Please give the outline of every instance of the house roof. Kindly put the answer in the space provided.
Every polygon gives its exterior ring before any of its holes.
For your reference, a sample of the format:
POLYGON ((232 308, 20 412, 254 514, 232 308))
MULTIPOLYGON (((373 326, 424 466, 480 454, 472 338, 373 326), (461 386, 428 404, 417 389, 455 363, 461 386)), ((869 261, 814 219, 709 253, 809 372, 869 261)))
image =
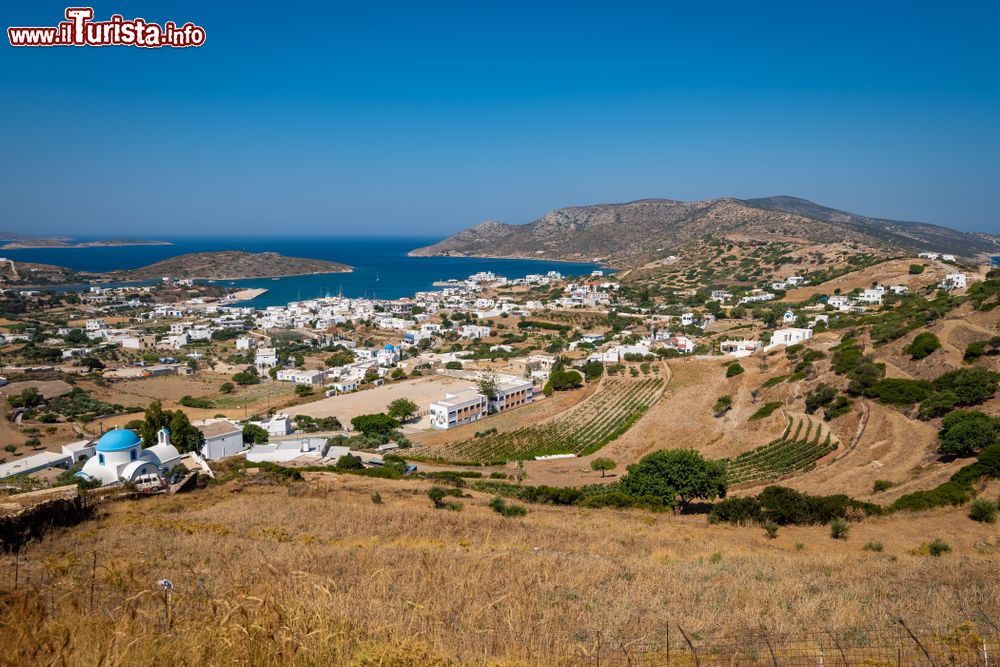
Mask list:
POLYGON ((241 432, 241 429, 229 421, 222 420, 196 426, 206 438, 227 435, 232 433, 241 432))

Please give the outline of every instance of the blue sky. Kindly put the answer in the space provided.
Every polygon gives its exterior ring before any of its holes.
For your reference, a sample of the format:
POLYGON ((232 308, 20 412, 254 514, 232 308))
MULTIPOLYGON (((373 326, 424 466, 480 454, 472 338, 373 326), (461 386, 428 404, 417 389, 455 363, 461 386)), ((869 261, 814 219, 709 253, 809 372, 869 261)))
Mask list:
MULTIPOLYGON (((314 234, 446 234, 488 219, 525 223, 559 206, 657 197, 692 199, 790 194, 859 213, 1000 233, 995 193, 1000 174, 1000 42, 994 35, 1000 14, 998 3, 850 2, 494 2, 164 3, 120 0, 93 4, 98 20, 117 13, 161 23, 191 21, 207 29, 207 42, 199 49, 74 48, 0 49, 1 228, 22 232, 136 236, 314 234)), ((34 0, 4 5, 3 24, 56 25, 67 5, 34 0)))

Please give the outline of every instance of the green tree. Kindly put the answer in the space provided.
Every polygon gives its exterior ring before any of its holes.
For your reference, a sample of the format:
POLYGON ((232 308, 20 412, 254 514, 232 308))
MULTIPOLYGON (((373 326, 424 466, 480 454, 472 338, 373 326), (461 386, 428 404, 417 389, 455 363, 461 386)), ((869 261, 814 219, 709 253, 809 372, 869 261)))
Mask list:
POLYGON ((352 418, 351 423, 354 429, 366 435, 386 435, 399 428, 400 424, 396 419, 384 413, 363 414, 352 418))
POLYGON ((254 424, 246 424, 243 428, 242 437, 244 444, 263 444, 268 442, 269 438, 268 432, 263 428, 254 424))
POLYGON ((726 495, 726 472, 723 462, 707 460, 699 453, 692 449, 658 450, 644 457, 636 464, 630 465, 620 483, 624 492, 635 497, 655 497, 661 500, 665 506, 683 509, 694 499, 712 500, 726 495))
POLYGON ((914 275, 918 275, 924 273, 924 266, 920 264, 910 264, 908 270, 909 274, 914 275))
POLYGON ((387 407, 387 411, 389 415, 400 422, 404 422, 411 418, 418 410, 418 406, 412 400, 405 398, 398 398, 389 403, 387 407))
POLYGON ((805 399, 805 410, 807 414, 813 414, 820 408, 829 404, 833 401, 837 394, 836 388, 829 386, 824 383, 820 383, 816 388, 808 393, 805 399))
POLYGON ((551 384, 553 390, 558 391, 563 391, 577 388, 582 386, 583 378, 580 373, 574 370, 553 370, 550 374, 548 382, 551 384))
POLYGON ((327 365, 332 367, 343 366, 352 363, 354 360, 354 354, 348 350, 344 349, 342 350, 338 350, 328 357, 326 361, 327 365))
POLYGON ((193 426, 185 412, 181 410, 171 411, 162 409, 160 401, 153 401, 145 410, 143 423, 140 433, 145 447, 151 447, 158 443, 158 432, 164 427, 168 430, 171 443, 181 452, 198 451, 204 442, 204 437, 200 430, 193 426))
POLYGON ((592 460, 590 465, 592 470, 601 472, 601 478, 604 478, 607 471, 615 469, 617 464, 613 459, 605 457, 601 457, 592 460))
POLYGON ((299 384, 295 386, 294 392, 296 396, 301 397, 305 397, 309 396, 313 394, 313 390, 312 386, 299 384))
POLYGON ((727 378, 733 377, 743 373, 744 369, 739 362, 733 362, 727 366, 726 373, 727 378))
POLYGON ((220 387, 221 393, 226 394, 232 394, 235 390, 235 385, 231 382, 226 381, 220 387))
POLYGON ((496 374, 491 371, 485 371, 480 374, 477 384, 480 393, 487 397, 491 402, 495 399, 497 395, 498 380, 496 374))
POLYGON ((8 397, 8 402, 11 407, 16 408, 22 408, 29 409, 37 407, 44 403, 44 398, 37 388, 33 387, 29 387, 17 394, 8 397))
POLYGON ((946 454, 959 456, 972 455, 994 444, 1000 431, 1000 420, 975 410, 956 410, 944 416, 939 434, 939 446, 941 451, 946 454))

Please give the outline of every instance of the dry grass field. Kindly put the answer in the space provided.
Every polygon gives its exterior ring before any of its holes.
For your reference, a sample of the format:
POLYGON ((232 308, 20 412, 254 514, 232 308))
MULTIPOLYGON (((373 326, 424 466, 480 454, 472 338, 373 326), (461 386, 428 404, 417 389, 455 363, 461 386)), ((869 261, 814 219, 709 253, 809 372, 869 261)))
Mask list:
POLYGON ((984 617, 1000 618, 1000 534, 995 526, 971 522, 960 508, 854 523, 847 540, 832 540, 827 527, 786 527, 772 541, 757 527, 709 526, 704 515, 676 516, 638 511, 590 510, 531 505, 526 518, 504 519, 486 507, 488 497, 469 492, 460 512, 433 509, 421 481, 386 481, 319 473, 292 491, 276 484, 234 481, 187 496, 165 497, 101 506, 97 519, 52 534, 21 552, 18 590, 13 589, 13 556, 3 556, 0 592, 0 664, 131 665, 140 664, 363 665, 524 664, 574 664, 596 632, 637 642, 662 636, 678 624, 701 640, 721 639, 763 625, 772 633, 847 631, 888 626, 903 617, 915 626, 951 627, 984 617), (953 551, 938 558, 910 553, 935 537, 948 541, 953 551), (168 577, 176 589, 166 599, 155 582, 168 577), (884 543, 882 554, 861 549, 872 540, 884 543))

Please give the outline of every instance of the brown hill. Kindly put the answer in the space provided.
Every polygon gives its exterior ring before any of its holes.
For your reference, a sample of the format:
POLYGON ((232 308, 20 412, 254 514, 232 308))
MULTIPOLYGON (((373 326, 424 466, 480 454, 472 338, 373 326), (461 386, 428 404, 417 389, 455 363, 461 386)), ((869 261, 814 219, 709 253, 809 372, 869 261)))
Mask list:
POLYGON ((308 258, 287 257, 274 252, 252 253, 241 251, 222 251, 184 254, 133 270, 118 272, 115 277, 132 280, 166 277, 185 279, 197 278, 212 279, 235 279, 346 272, 351 271, 351 267, 340 263, 308 258))
POLYGON ((614 266, 633 267, 677 251, 689 243, 709 235, 742 240, 784 240, 803 243, 851 242, 865 249, 888 255, 906 251, 931 249, 969 256, 999 248, 1000 237, 954 231, 932 225, 878 220, 822 208, 803 200, 793 200, 805 204, 783 210, 780 206, 787 197, 747 201, 726 198, 713 200, 686 202, 664 199, 647 199, 621 204, 602 204, 558 209, 529 224, 514 225, 488 221, 429 246, 411 251, 413 255, 495 256, 605 262, 614 266))

